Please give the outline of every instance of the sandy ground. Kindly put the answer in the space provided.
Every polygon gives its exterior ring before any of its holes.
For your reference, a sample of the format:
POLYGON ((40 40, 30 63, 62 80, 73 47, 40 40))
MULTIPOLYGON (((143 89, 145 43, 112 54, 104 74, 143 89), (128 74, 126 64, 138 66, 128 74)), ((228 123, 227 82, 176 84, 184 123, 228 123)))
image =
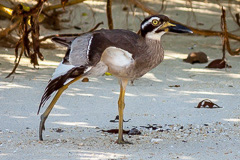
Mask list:
MULTIPOLYGON (((42 50, 46 60, 41 62, 38 70, 32 68, 28 59, 23 58, 16 74, 8 79, 3 78, 12 70, 14 58, 14 50, 4 48, 0 49, 0 140, 0 160, 21 160, 26 159, 43 160, 90 159, 172 159, 213 160, 217 159, 222 160, 240 159, 240 134, 239 130, 240 124, 240 99, 240 68, 239 63, 240 57, 233 57, 227 56, 231 69, 205 69, 206 64, 199 64, 191 65, 182 61, 191 51, 204 51, 208 56, 210 61, 217 58, 221 58, 221 40, 216 37, 210 37, 175 35, 164 35, 163 40, 165 51, 165 59, 159 66, 138 80, 134 82, 134 86, 129 85, 127 89, 126 98, 125 120, 132 119, 124 124, 124 129, 131 129, 135 127, 141 131, 142 135, 125 135, 125 139, 134 143, 131 145, 119 145, 115 143, 118 135, 101 132, 101 130, 113 129, 118 128, 118 123, 109 122, 118 114, 117 103, 119 92, 119 86, 115 77, 107 76, 92 78, 89 83, 77 82, 68 89, 59 100, 46 122, 46 130, 43 134, 44 141, 38 141, 39 115, 36 114, 43 91, 54 70, 64 54, 64 50, 42 50), (211 109, 203 108, 199 109, 195 108, 202 99, 210 99, 223 108, 211 109), (157 126, 156 130, 143 128, 149 124, 157 126), (180 87, 168 87, 174 85, 180 85, 180 87)), ((216 5, 210 4, 208 19, 201 20, 207 25, 215 15, 216 5)), ((176 18, 176 13, 167 14, 176 18)), ((184 14, 179 18, 184 20, 184 14)), ((234 23, 230 27, 235 28, 234 23)), ((46 107, 41 110, 41 114, 46 107)))

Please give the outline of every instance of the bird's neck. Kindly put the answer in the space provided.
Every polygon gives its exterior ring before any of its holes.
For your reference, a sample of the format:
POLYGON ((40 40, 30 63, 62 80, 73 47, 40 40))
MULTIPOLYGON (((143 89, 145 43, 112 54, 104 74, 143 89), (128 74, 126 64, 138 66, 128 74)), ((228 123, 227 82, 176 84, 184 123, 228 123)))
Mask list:
POLYGON ((163 32, 161 32, 157 34, 155 33, 156 34, 149 32, 151 33, 148 33, 145 35, 145 39, 149 39, 159 41, 161 41, 161 37, 166 33, 162 31, 163 32))
POLYGON ((156 63, 157 64, 161 63, 164 57, 164 50, 161 43, 161 39, 158 40, 152 39, 145 37, 145 41, 148 47, 147 51, 149 56, 149 58, 155 59, 154 60, 156 63))

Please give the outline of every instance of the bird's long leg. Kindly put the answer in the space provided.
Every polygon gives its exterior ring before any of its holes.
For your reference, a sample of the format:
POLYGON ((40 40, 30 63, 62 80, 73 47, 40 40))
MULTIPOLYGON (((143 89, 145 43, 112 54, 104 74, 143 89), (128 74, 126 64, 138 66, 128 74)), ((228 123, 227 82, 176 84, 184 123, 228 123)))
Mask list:
POLYGON ((69 85, 75 82, 81 78, 82 78, 82 74, 81 76, 79 76, 70 82, 68 83, 58 90, 57 94, 56 94, 51 102, 45 111, 41 116, 41 119, 39 129, 39 140, 43 141, 41 140, 43 140, 42 135, 42 131, 45 130, 45 122, 54 106, 57 101, 63 92, 63 91, 67 89, 69 85))
POLYGON ((128 82, 129 81, 125 79, 121 79, 120 84, 120 94, 118 102, 119 118, 119 130, 117 142, 119 144, 131 144, 130 142, 124 141, 123 136, 123 113, 125 106, 124 100, 126 87, 128 82))

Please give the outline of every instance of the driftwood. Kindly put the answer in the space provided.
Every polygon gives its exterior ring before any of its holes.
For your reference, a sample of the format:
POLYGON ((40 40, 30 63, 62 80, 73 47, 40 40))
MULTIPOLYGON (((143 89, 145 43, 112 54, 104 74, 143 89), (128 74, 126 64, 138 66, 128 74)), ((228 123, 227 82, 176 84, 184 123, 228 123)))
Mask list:
POLYGON ((20 20, 18 20, 12 24, 8 27, 0 32, 0 38, 8 36, 9 34, 19 26, 20 22, 20 20))
POLYGON ((81 36, 83 34, 91 32, 95 30, 101 25, 104 23, 102 22, 99 23, 93 27, 93 28, 88 31, 83 33, 73 34, 58 34, 46 36, 40 39, 39 41, 41 42, 54 37, 69 37, 73 36, 71 37, 76 36, 81 36))
MULTIPOLYGON (((230 46, 229 39, 229 35, 227 30, 226 17, 226 12, 224 8, 222 6, 222 11, 221 22, 221 26, 223 34, 222 35, 224 43, 223 46, 226 46, 226 48, 230 55, 234 56, 235 55, 239 55, 240 53, 240 48, 239 48, 234 51, 232 51, 230 46)), ((225 60, 225 55, 223 57, 225 60)), ((225 50, 225 47, 224 48, 225 50)))
MULTIPOLYGON (((63 3, 61 3, 61 4, 45 7, 43 10, 43 12, 48 12, 48 11, 60 8, 64 7, 63 6, 62 4, 63 4, 63 3)), ((70 1, 65 3, 64 4, 64 6, 66 6, 75 5, 75 4, 84 2, 86 0, 72 0, 70 1)))

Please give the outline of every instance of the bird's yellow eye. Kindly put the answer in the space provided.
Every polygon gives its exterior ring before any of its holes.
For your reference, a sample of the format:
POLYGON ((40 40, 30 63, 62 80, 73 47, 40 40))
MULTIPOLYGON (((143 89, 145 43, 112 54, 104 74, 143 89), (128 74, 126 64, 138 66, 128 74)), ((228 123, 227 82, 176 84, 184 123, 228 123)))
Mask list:
POLYGON ((152 20, 152 24, 155 26, 159 24, 159 21, 157 19, 153 19, 155 20, 152 20))

